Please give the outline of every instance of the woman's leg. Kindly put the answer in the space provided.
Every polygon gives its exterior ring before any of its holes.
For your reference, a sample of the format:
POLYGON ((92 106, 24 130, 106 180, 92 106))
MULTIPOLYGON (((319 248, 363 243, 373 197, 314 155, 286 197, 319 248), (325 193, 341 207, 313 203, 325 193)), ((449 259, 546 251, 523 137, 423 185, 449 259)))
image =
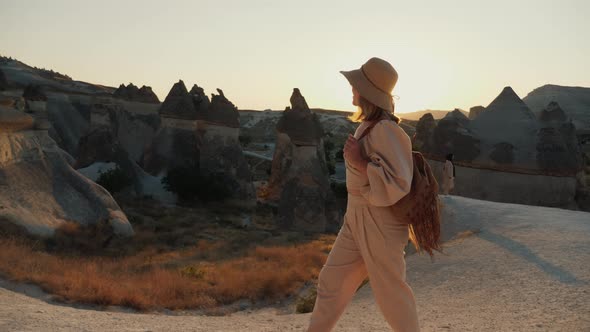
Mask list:
POLYGON ((345 222, 340 231, 325 264, 320 272, 317 291, 317 296, 309 327, 307 332, 327 332, 332 330, 345 308, 351 300, 358 287, 366 277, 367 273, 365 266, 357 246, 356 242, 353 238, 349 224, 345 222))
POLYGON ((404 248, 408 240, 408 230, 407 225, 397 222, 390 212, 390 208, 367 207, 363 223, 359 223, 358 237, 358 245, 367 268, 370 282, 377 304, 392 329, 397 332, 414 332, 419 330, 415 300, 412 290, 405 280, 405 269, 404 248))

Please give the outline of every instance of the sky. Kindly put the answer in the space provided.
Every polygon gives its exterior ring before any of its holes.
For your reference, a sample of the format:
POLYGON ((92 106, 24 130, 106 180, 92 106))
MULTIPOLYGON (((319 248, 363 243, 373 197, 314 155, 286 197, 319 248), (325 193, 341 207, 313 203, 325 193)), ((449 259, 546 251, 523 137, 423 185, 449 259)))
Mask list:
POLYGON ((122 83, 151 86, 162 101, 174 83, 182 79, 189 90, 195 82, 211 95, 218 87, 239 109, 285 109, 293 88, 299 88, 312 108, 353 110, 350 85, 338 71, 357 69, 370 58, 376 56, 389 61, 400 74, 395 89, 397 112, 402 113, 425 109, 467 109, 476 105, 486 106, 507 86, 511 86, 522 99, 534 88, 547 84, 590 87, 590 0, 555 0, 483 1, 467 0, 427 1, 368 0, 308 1, 254 0, 218 1, 138 1, 0 0, 0 55, 11 56, 30 65, 54 70, 78 80, 115 87, 122 83))

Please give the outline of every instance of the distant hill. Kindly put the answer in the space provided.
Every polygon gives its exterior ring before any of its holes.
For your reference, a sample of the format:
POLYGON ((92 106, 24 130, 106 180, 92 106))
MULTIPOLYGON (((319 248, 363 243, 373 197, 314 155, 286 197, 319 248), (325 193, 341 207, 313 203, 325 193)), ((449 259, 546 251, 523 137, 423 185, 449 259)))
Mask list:
MULTIPOLYGON (((431 113, 433 116, 435 120, 441 119, 447 115, 447 113, 454 111, 452 110, 423 110, 419 111, 406 113, 402 113, 396 114, 403 119, 416 121, 420 119, 424 114, 431 113)), ((467 116, 468 116, 468 112, 466 112, 462 110, 459 110, 463 113, 467 116)))
POLYGON ((548 106, 549 103, 553 101, 557 102, 561 108, 573 121, 577 129, 590 129, 590 88, 586 87, 574 87, 554 85, 549 84, 535 89, 528 94, 523 100, 531 109, 535 113, 539 113, 548 106))

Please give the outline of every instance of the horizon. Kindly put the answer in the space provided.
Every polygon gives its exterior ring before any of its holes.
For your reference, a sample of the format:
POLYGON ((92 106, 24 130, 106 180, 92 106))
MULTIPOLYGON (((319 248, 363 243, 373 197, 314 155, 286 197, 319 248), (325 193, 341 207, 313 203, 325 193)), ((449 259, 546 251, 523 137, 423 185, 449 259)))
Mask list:
POLYGON ((405 113, 426 110, 451 110, 457 108, 467 111, 473 106, 486 106, 508 85, 522 98, 534 89, 547 84, 590 87, 590 44, 590 24, 582 15, 590 9, 590 4, 577 0, 555 4, 550 1, 525 1, 515 4, 505 0, 476 4, 463 0, 450 3, 407 4, 378 1, 366 3, 361 11, 350 1, 328 1, 313 5, 308 0, 299 3, 251 2, 230 1, 225 3, 177 1, 172 4, 150 1, 106 2, 82 4, 69 0, 51 2, 3 0, 0 18, 7 25, 0 32, 0 54, 14 58, 31 66, 50 69, 70 76, 75 80, 115 87, 128 83, 150 86, 162 102, 173 85, 181 78, 189 89, 194 83, 202 87, 209 96, 219 87, 240 110, 281 110, 288 106, 292 88, 299 88, 311 107, 331 110, 352 111, 350 85, 338 71, 357 69, 370 57, 377 56, 391 62, 401 76, 393 92, 396 96, 396 113, 405 113))

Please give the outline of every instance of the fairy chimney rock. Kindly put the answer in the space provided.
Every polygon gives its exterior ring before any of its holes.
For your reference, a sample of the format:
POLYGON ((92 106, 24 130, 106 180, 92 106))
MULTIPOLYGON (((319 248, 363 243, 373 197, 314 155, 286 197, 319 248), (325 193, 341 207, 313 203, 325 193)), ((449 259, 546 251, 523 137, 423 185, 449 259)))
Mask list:
POLYGON ((512 119, 517 120, 523 119, 524 120, 531 120, 535 118, 534 114, 519 96, 514 91, 511 87, 507 86, 503 90, 489 105, 486 109, 486 114, 503 113, 509 117, 506 120, 512 119))
POLYGON ((318 118, 315 113, 311 112, 304 98, 300 93, 299 89, 295 88, 290 99, 291 108, 287 107, 282 116, 277 124, 276 129, 279 133, 284 133, 288 135, 294 145, 308 145, 317 146, 320 142, 323 135, 323 129, 318 118))
POLYGON ((479 116, 484 110, 485 112, 485 107, 481 106, 475 106, 470 108, 468 119, 473 120, 479 116))
POLYGON ((551 101, 544 110, 539 113, 539 119, 544 122, 553 122, 551 121, 559 122, 563 122, 567 120, 567 117, 565 113, 558 103, 554 101, 551 101))
POLYGON ((217 89, 218 94, 212 94, 211 101, 206 114, 206 120, 212 123, 224 126, 235 128, 239 128, 240 125, 239 120, 239 113, 237 107, 230 101, 226 97, 221 89, 217 89))
POLYGON ((183 80, 178 80, 180 81, 174 84, 160 108, 159 112, 162 116, 167 117, 189 120, 195 120, 197 117, 197 113, 194 106, 192 98, 189 94, 183 80))

